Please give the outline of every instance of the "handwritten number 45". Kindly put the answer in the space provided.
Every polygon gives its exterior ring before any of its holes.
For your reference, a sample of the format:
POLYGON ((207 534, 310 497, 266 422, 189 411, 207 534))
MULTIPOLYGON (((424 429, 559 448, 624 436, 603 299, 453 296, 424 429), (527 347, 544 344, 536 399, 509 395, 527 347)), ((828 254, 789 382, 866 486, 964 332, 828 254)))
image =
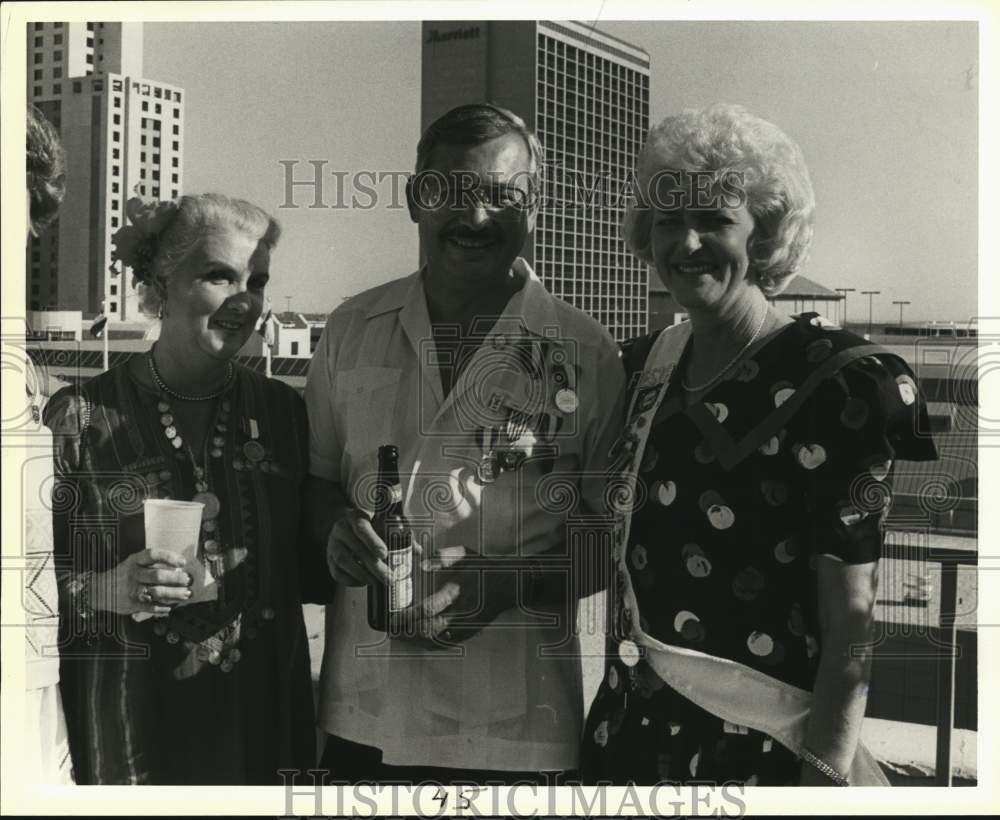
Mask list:
MULTIPOLYGON (((471 807, 473 799, 478 795, 479 787, 474 786, 472 787, 458 787, 455 806, 457 810, 467 810, 471 807)), ((439 802, 442 812, 445 808, 448 800, 448 793, 444 788, 439 787, 433 799, 439 802)))

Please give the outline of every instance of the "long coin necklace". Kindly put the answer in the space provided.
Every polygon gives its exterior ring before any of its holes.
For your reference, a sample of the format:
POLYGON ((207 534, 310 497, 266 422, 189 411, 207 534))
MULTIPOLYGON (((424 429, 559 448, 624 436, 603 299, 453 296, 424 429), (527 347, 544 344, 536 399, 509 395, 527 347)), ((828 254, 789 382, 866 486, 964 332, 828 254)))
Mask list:
MULTIPOLYGON (((221 500, 212 490, 210 473, 207 469, 209 458, 221 460, 231 411, 230 399, 223 399, 220 403, 213 428, 203 447, 203 459, 199 464, 189 443, 185 442, 177 425, 169 402, 163 394, 157 405, 165 436, 175 450, 178 460, 189 459, 192 465, 195 493, 192 500, 203 504, 203 508, 198 556, 205 566, 205 572, 215 580, 221 603, 223 576, 223 560, 218 518, 221 511, 221 500)), ((241 634, 240 617, 197 644, 194 650, 198 660, 220 668, 224 672, 230 672, 241 659, 241 653, 237 646, 241 634)), ((161 620, 154 625, 154 631, 165 636, 169 643, 178 643, 180 639, 176 632, 169 630, 161 620)))
MULTIPOLYGON (((161 392, 157 407, 165 436, 174 450, 178 461, 191 460, 195 493, 192 500, 203 504, 198 556, 203 563, 207 575, 215 580, 218 595, 217 602, 221 605, 224 568, 219 523, 221 502, 217 494, 212 491, 209 458, 217 460, 222 458, 232 405, 228 398, 222 398, 216 413, 215 421, 203 445, 201 462, 195 458, 193 448, 184 439, 176 422, 168 397, 189 401, 205 401, 218 398, 223 395, 232 383, 235 371, 231 362, 227 364, 226 378, 222 387, 213 393, 200 396, 187 396, 171 389, 161 378, 151 354, 148 360, 150 372, 154 382, 161 392)), ((218 667, 224 672, 230 672, 241 659, 241 653, 237 646, 241 631, 241 615, 194 646, 193 650, 198 660, 218 667)), ((154 632, 165 636, 169 644, 179 643, 180 635, 175 631, 169 630, 162 620, 154 624, 154 632)))
POLYGON ((160 422, 164 429, 164 435, 177 452, 178 460, 190 459, 193 471, 195 494, 191 500, 203 504, 200 544, 200 552, 207 571, 221 584, 221 570, 222 550, 219 542, 218 519, 221 509, 221 500, 211 489, 210 476, 207 470, 208 458, 221 459, 232 404, 225 398, 220 404, 210 437, 206 439, 203 449, 203 457, 200 464, 189 443, 183 439, 166 396, 162 396, 157 406, 160 413, 160 422))

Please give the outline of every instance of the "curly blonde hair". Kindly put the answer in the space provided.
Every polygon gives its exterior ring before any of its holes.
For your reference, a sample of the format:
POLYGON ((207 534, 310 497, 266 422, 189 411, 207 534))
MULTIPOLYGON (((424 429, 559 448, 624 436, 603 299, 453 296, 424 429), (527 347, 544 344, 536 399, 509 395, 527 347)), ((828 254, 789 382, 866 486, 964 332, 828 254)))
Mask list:
POLYGON ((804 157, 798 145, 776 126, 748 112, 743 106, 719 103, 702 109, 690 109, 668 117, 651 129, 637 160, 636 175, 639 197, 628 204, 621 227, 626 244, 638 258, 652 265, 651 232, 654 211, 645 195, 654 176, 666 169, 685 172, 708 171, 719 177, 734 174, 741 177, 746 206, 755 223, 749 246, 752 279, 768 297, 780 293, 804 264, 812 238, 815 197, 804 157))
POLYGON ((167 282, 172 274, 184 264, 211 227, 224 227, 258 238, 269 249, 274 249, 281 232, 279 223, 264 210, 249 202, 215 193, 182 196, 164 212, 163 203, 145 208, 148 218, 138 214, 142 207, 130 209, 137 214, 134 226, 142 236, 121 246, 130 248, 117 257, 133 268, 135 286, 140 310, 147 315, 157 316, 165 298, 167 282), (155 228, 148 230, 149 222, 155 222, 155 228))
POLYGON ((57 131, 40 110, 33 105, 27 109, 26 132, 26 181, 29 199, 29 218, 32 231, 36 237, 57 218, 59 209, 65 195, 65 155, 57 131))

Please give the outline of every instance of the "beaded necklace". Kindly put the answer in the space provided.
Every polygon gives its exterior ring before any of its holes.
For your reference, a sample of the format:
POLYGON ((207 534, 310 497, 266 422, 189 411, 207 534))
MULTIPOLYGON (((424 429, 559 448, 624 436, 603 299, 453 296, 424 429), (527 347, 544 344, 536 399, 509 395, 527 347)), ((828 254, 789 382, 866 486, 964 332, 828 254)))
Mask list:
POLYGON ((217 398, 227 390, 232 381, 235 371, 232 361, 227 363, 225 380, 218 389, 210 393, 198 396, 191 396, 180 393, 167 385, 163 379, 155 363, 153 352, 151 351, 148 360, 148 364, 152 379, 161 392, 180 400, 193 402, 206 401, 217 398))

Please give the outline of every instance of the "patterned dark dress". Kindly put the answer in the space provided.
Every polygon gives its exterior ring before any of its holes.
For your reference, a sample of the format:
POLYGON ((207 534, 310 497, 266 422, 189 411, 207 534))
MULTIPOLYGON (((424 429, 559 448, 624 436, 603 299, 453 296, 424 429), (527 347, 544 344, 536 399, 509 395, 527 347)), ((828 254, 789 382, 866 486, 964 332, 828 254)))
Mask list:
MULTIPOLYGON (((925 409, 911 373, 901 359, 807 313, 780 330, 691 407, 682 407, 679 380, 673 380, 653 421, 637 480, 647 499, 634 513, 625 556, 644 631, 659 641, 735 661, 811 692, 821 651, 815 571, 817 556, 826 553, 850 564, 878 561, 882 546, 882 524, 889 508, 894 459, 927 460, 936 458, 925 409)), ((753 785, 795 785, 801 768, 794 754, 764 733, 722 721, 665 685, 646 662, 618 653, 627 628, 618 594, 615 637, 611 637, 605 676, 590 712, 583 735, 582 772, 585 783, 729 782, 753 785)), ((644 337, 625 347, 630 372, 641 370, 654 337, 644 337)))
POLYGON ((326 572, 303 547, 299 532, 300 488, 307 464, 307 424, 302 399, 289 387, 238 367, 231 387, 217 401, 215 424, 206 451, 208 481, 222 503, 214 533, 224 568, 217 600, 177 608, 168 618, 135 622, 131 617, 102 612, 86 616, 76 584, 86 570, 105 571, 144 547, 143 502, 146 498, 192 499, 195 491, 192 461, 165 436, 163 397, 137 382, 124 364, 89 381, 79 390, 68 388, 53 396, 45 420, 55 435, 57 482, 53 495, 56 558, 61 610, 61 683, 77 784, 279 784, 278 768, 309 768, 316 757, 309 658, 301 605, 300 577, 318 584, 309 597, 323 597, 326 572), (228 625, 235 625, 221 654, 198 645, 228 625), (252 461, 244 454, 252 418, 259 446, 252 461))

